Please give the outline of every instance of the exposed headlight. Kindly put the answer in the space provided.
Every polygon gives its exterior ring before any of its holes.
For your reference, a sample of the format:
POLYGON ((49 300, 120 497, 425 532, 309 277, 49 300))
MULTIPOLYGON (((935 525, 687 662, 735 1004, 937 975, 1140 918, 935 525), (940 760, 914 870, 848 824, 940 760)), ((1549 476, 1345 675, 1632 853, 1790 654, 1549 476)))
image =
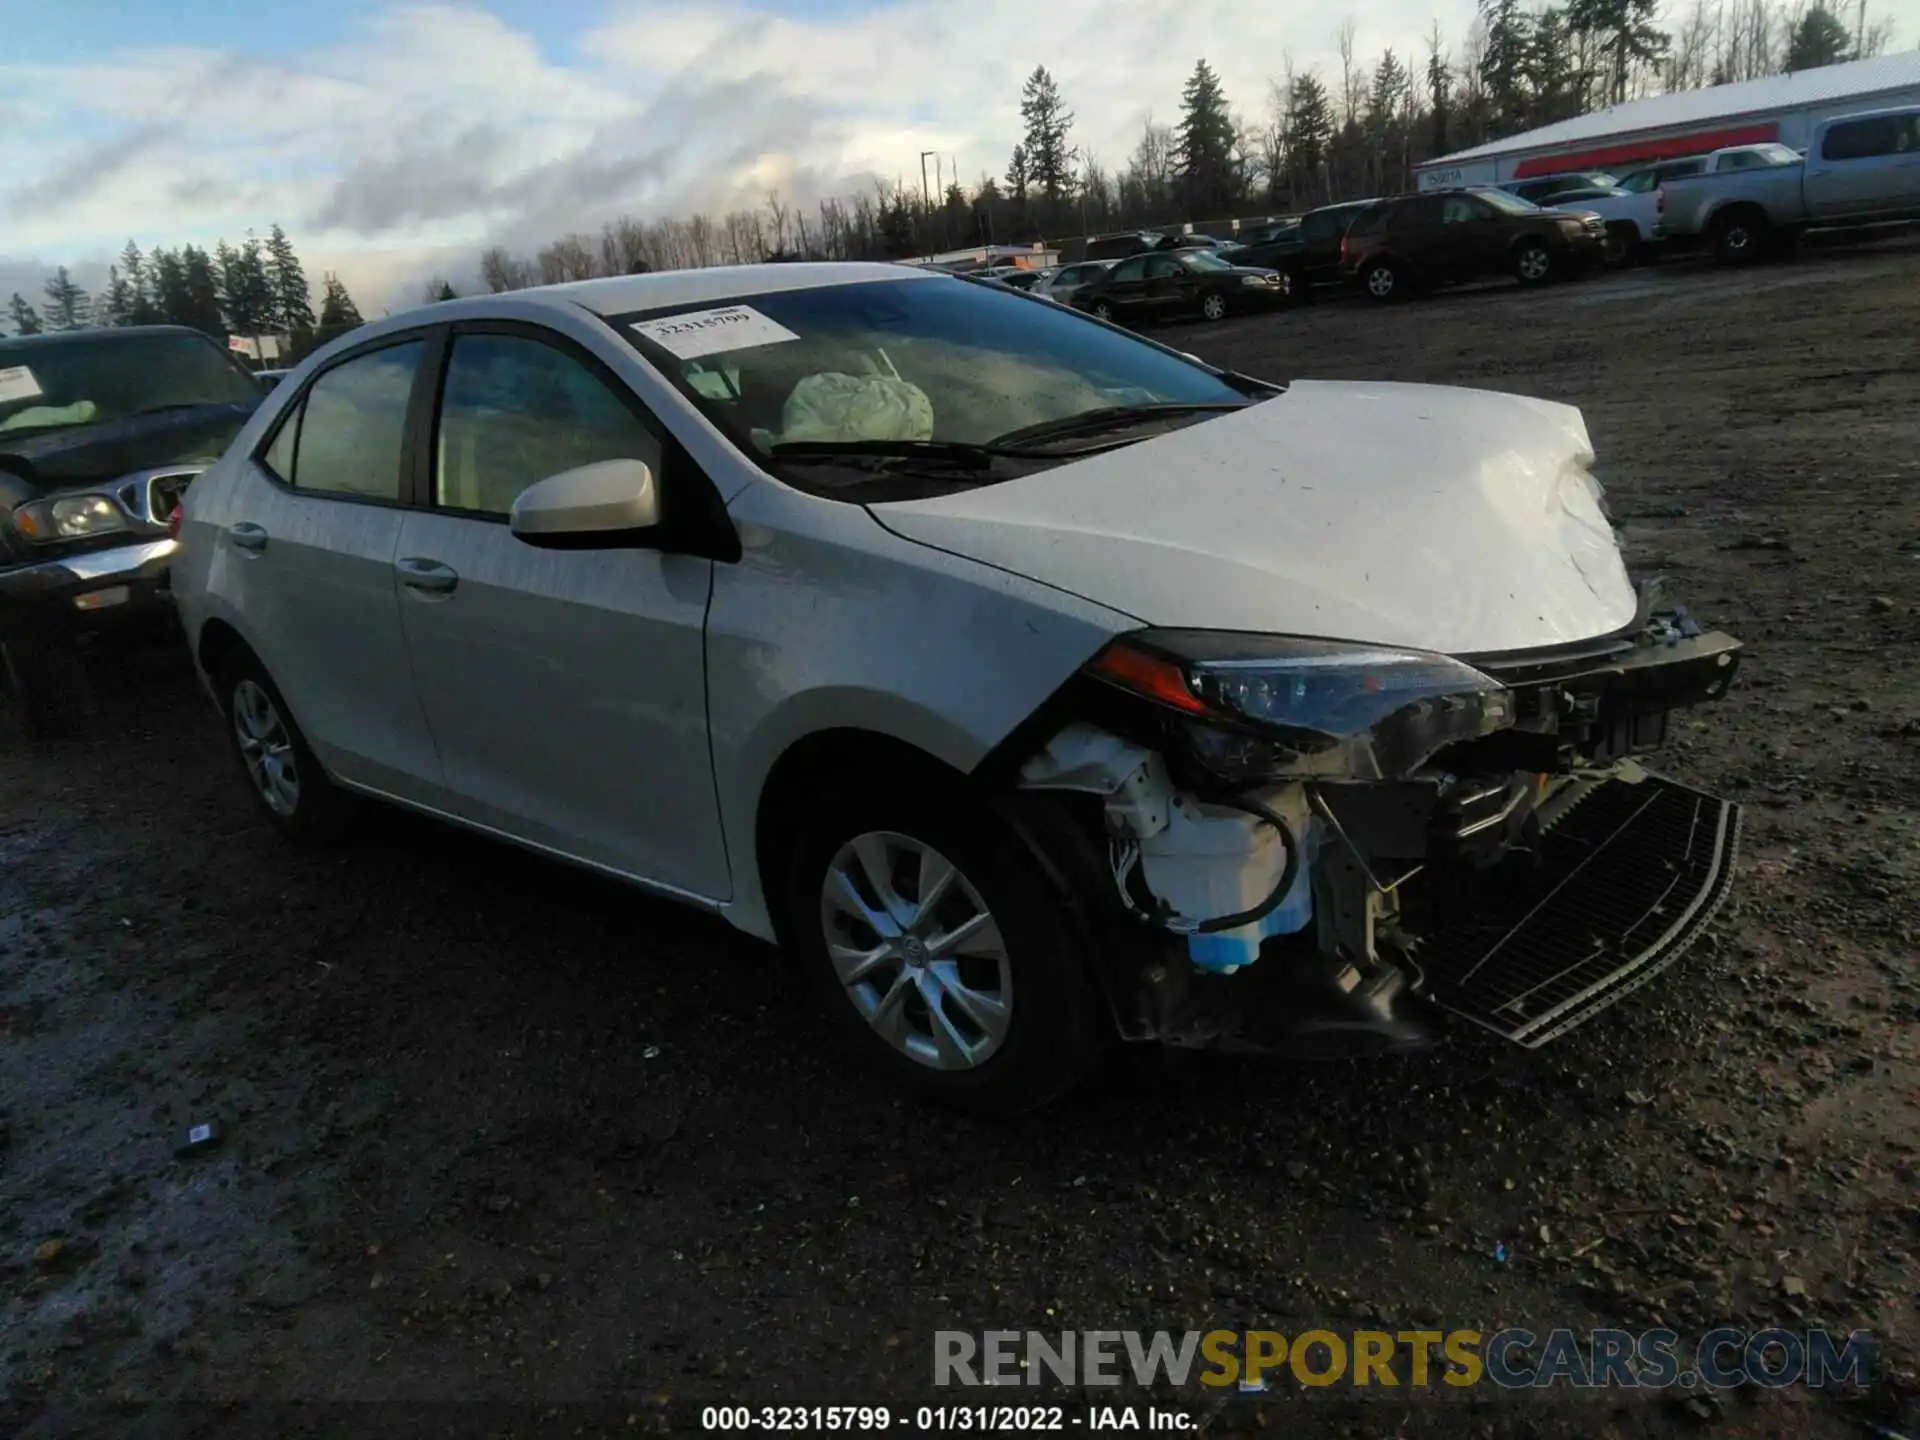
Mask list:
POLYGON ((19 507, 13 517, 16 528, 30 540, 43 543, 66 539, 74 539, 129 529, 127 513, 109 497, 95 493, 57 497, 19 507))
POLYGON ((1500 682, 1460 661, 1428 652, 1227 632, 1146 630, 1114 641, 1093 661, 1091 674, 1189 717, 1191 743, 1197 758, 1224 775, 1337 775, 1378 780, 1406 775, 1444 746, 1485 736, 1514 724, 1514 696, 1500 682))

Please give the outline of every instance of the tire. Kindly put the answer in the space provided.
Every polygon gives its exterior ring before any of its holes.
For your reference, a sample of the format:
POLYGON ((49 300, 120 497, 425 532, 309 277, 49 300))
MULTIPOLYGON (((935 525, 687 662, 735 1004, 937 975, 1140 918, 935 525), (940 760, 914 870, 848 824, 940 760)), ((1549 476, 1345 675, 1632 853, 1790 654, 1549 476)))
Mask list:
POLYGON ((1228 306, 1224 296, 1216 292, 1204 295, 1201 306, 1201 316, 1208 321, 1216 322, 1224 319, 1228 312, 1228 306))
POLYGON ((1609 264, 1621 268, 1632 267, 1639 259, 1640 237, 1638 227, 1630 222, 1614 222, 1607 227, 1606 257, 1609 264))
POLYGON ((217 678, 221 710, 226 720, 228 737, 250 794, 269 822, 287 838, 303 844, 328 844, 346 831, 354 809, 351 798, 332 784, 293 719, 288 706, 261 664, 249 652, 233 656, 217 678))
POLYGON ((1114 313, 1111 305, 1104 301, 1096 301, 1091 308, 1091 313, 1102 322, 1110 324, 1114 323, 1114 313))
POLYGON ((1391 302, 1401 298, 1407 287, 1399 269, 1387 260, 1367 262, 1360 268, 1359 277, 1361 286, 1373 300, 1384 303, 1391 302))
POLYGON ((1723 212, 1714 219, 1711 229, 1711 239, 1715 256, 1721 263, 1733 265, 1751 263, 1772 249, 1773 239, 1772 225, 1763 212, 1749 207, 1741 206, 1723 212))
POLYGON ((1523 285, 1539 285, 1553 278, 1561 267, 1556 264, 1552 253, 1544 243, 1537 239, 1529 239, 1521 242, 1515 249, 1513 259, 1513 273, 1523 285))
POLYGON ((1064 908, 1014 834, 960 788, 895 776, 892 784, 855 781, 817 793, 786 865, 785 928, 834 1023, 862 1059, 928 1100, 983 1114, 1009 1116, 1038 1109, 1083 1079, 1097 1054, 1097 1006, 1080 945, 1061 917, 1064 908), (941 887, 929 912, 920 908, 921 885, 941 887), (940 941, 970 925, 960 948, 943 952, 940 941))
POLYGON ((1283 303, 1289 306, 1305 305, 1311 297, 1311 286, 1297 270, 1288 269, 1282 271, 1282 281, 1283 303))
POLYGON ((92 712, 91 695, 84 660, 69 637, 41 637, 24 627, 0 632, 0 689, 19 710, 24 733, 37 740, 72 736, 85 728, 92 712))

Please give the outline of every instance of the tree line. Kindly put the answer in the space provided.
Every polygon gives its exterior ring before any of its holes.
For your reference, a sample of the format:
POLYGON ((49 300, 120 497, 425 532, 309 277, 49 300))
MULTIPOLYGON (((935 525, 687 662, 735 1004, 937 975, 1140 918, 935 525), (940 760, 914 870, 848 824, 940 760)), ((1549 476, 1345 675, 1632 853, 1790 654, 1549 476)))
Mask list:
POLYGON ((131 238, 109 271, 106 287, 91 295, 61 265, 44 286, 44 313, 16 291, 9 300, 6 318, 19 335, 136 325, 175 324, 197 329, 216 339, 272 335, 290 337, 295 356, 363 321, 345 286, 331 273, 324 277, 321 310, 316 318, 304 268, 282 226, 274 223, 264 241, 250 230, 238 246, 221 240, 211 252, 192 244, 143 252, 131 238))
MULTIPOLYGON (((1695 0, 1660 28, 1659 0, 1573 0, 1530 6, 1519 0, 1480 0, 1477 17, 1457 50, 1435 28, 1417 54, 1388 49, 1370 62, 1357 53, 1354 23, 1338 26, 1334 75, 1294 66, 1289 56, 1251 109, 1232 103, 1211 64, 1199 59, 1182 89, 1171 125, 1148 119, 1125 163, 1112 167, 1074 140, 1075 116, 1052 73, 1037 65, 1021 88, 1022 133, 1004 171, 964 187, 945 165, 939 190, 901 178, 859 195, 825 199, 811 213, 770 194, 762 208, 650 221, 620 216, 595 235, 575 231, 523 256, 495 246, 481 255, 478 281, 491 292, 650 270, 789 259, 896 259, 995 243, 1019 244, 1140 227, 1213 224, 1410 189, 1419 163, 1649 94, 1726 84, 1880 54, 1890 41, 1889 27, 1854 8, 1855 24, 1814 0, 1695 0)), ((425 298, 446 298, 452 287, 436 276, 425 298)))

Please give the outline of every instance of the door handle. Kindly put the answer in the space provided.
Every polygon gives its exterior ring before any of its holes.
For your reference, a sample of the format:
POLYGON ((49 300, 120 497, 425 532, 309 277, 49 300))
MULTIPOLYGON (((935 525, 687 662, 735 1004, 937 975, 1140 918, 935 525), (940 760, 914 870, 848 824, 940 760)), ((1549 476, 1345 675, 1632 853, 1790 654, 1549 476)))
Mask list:
POLYGON ((265 550, 269 538, 268 533, 262 526, 249 522, 238 522, 229 526, 227 533, 234 546, 243 551, 256 554, 265 550))
POLYGON ((408 588, 425 594, 446 594, 454 591, 458 583, 458 575, 451 567, 430 558, 410 557, 395 561, 395 567, 402 584, 408 588))

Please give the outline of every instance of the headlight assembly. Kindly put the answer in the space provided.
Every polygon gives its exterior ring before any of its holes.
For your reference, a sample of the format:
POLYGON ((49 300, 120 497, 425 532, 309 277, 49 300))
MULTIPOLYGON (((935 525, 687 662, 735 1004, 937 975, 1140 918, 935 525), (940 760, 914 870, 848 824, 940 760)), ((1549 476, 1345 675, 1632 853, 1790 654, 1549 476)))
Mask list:
POLYGON ((1143 631, 1115 640, 1090 664, 1092 675, 1188 717, 1188 741, 1198 761, 1228 779, 1289 775, 1386 779, 1406 775, 1444 746, 1485 736, 1514 724, 1513 694, 1498 681, 1460 661, 1434 653, 1315 640, 1211 631, 1143 631))
POLYGON ((42 543, 81 538, 129 529, 127 513, 109 497, 97 493, 54 497, 19 507, 13 517, 16 528, 29 540, 42 543))

